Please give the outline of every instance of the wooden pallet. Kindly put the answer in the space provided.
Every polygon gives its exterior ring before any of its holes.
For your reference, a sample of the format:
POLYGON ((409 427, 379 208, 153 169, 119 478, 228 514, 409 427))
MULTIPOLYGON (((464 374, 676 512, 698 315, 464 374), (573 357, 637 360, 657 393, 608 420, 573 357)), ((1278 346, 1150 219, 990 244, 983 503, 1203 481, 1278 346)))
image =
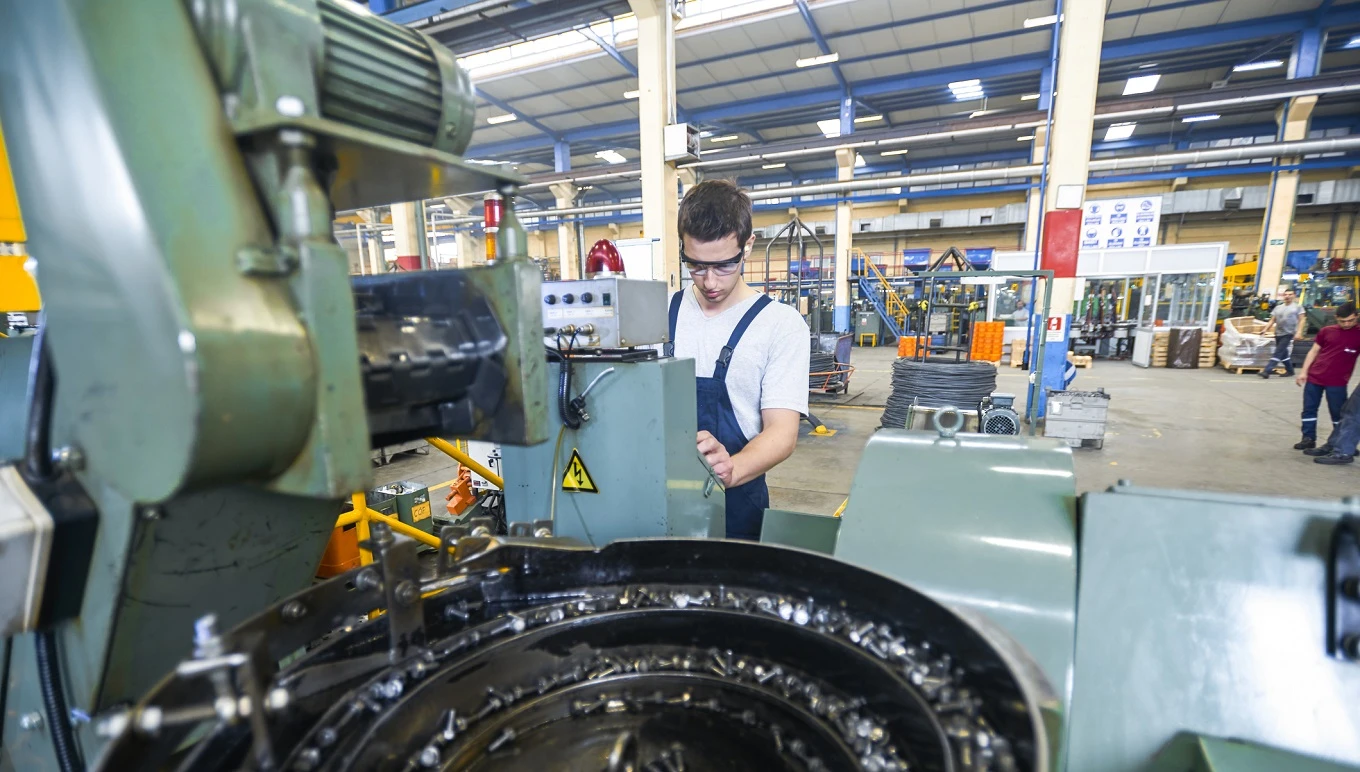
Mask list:
MULTIPOLYGON (((1230 366, 1223 363, 1223 368, 1228 371, 1238 375, 1244 374, 1259 374, 1264 370, 1264 366, 1230 366)), ((1272 374, 1276 373, 1283 374, 1285 372, 1282 366, 1276 365, 1272 374)))
POLYGON ((1081 356, 1069 354, 1068 359, 1075 367, 1084 369, 1093 367, 1093 356, 1081 356))

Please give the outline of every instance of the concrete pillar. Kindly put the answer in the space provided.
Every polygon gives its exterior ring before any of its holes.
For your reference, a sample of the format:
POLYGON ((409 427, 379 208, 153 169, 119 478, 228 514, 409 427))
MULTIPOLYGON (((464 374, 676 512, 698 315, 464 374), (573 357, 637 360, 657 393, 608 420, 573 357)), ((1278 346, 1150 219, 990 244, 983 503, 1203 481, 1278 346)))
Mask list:
POLYGON ((427 269, 428 265, 421 264, 420 260, 427 250, 422 248, 421 243, 425 238, 425 232, 423 218, 423 206, 419 206, 417 202, 405 202, 391 205, 395 249, 399 262, 411 263, 410 258, 415 258, 415 262, 422 270, 427 269))
MULTIPOLYGON (((1290 232, 1293 221, 1300 175, 1298 170, 1275 172, 1272 177, 1270 197, 1263 222, 1257 280, 1257 291, 1273 295, 1277 291, 1288 251, 1290 232)), ((1325 33, 1318 28, 1310 28, 1299 33, 1291 54, 1288 71, 1288 79, 1313 77, 1318 74, 1322 48, 1325 41, 1325 33)), ((1310 117, 1317 100, 1315 95, 1293 98, 1277 112, 1278 138, 1283 141, 1304 140, 1308 135, 1310 117)), ((1280 165, 1297 163, 1298 158, 1279 158, 1280 165)))
MULTIPOLYGON (((852 205, 846 197, 837 202, 834 244, 834 268, 833 327, 838 332, 850 332, 851 326, 850 291, 852 235, 852 205)), ((837 181, 853 180, 856 151, 852 149, 844 148, 836 151, 837 171, 837 181)))
POLYGON ((641 137, 641 178, 644 237, 659 240, 659 248, 654 251, 653 279, 666 281, 672 291, 680 288, 679 241, 676 225, 678 206, 678 185, 676 165, 664 159, 663 132, 665 126, 675 121, 676 109, 674 56, 674 23, 669 0, 628 0, 637 19, 638 35, 637 43, 639 96, 639 125, 641 137))
MULTIPOLYGON (((1027 216, 1024 232, 1024 250, 1037 254, 1039 234, 1039 223, 1044 208, 1039 189, 1036 185, 1027 191, 1027 216)), ((1045 151, 1047 135, 1047 127, 1041 126, 1035 128, 1031 157, 1031 163, 1042 163, 1045 151)))
MULTIPOLYGON (((573 280, 581 278, 580 267, 580 257, 576 253, 576 245, 572 225, 564 220, 559 220, 556 228, 559 275, 561 280, 573 280)), ((569 208, 575 205, 577 190, 575 184, 568 182, 559 182, 551 186, 557 208, 569 208)))
POLYGON ((687 194, 692 187, 697 184, 698 180, 697 172, 693 169, 686 168, 684 169, 677 169, 677 176, 680 183, 682 197, 687 194))
MULTIPOLYGON (((471 231, 459 226, 455 231, 456 254, 454 268, 462 268, 484 263, 484 252, 479 246, 471 231)), ((442 200, 453 216, 458 217, 468 216, 472 210, 479 202, 465 197, 447 197, 442 200)))
MULTIPOLYGON (((1060 23, 1058 64, 1054 86, 1052 133, 1048 138, 1048 165, 1047 186, 1043 208, 1044 213, 1083 206, 1088 175, 1106 2, 1102 0, 1073 0, 1067 3, 1060 23)), ((1077 278, 1058 278, 1053 281, 1049 318, 1061 318, 1061 335, 1046 333, 1047 325, 1040 321, 1038 334, 1047 336, 1043 381, 1034 385, 1030 398, 1038 402, 1041 414, 1047 401, 1043 396, 1044 388, 1063 389, 1077 278)))
MULTIPOLYGON (((363 237, 360 241, 360 259, 367 263, 366 274, 379 274, 385 272, 385 268, 381 238, 381 227, 366 227, 362 229, 363 237)), ((355 212, 367 226, 382 226, 375 209, 363 209, 355 212)))

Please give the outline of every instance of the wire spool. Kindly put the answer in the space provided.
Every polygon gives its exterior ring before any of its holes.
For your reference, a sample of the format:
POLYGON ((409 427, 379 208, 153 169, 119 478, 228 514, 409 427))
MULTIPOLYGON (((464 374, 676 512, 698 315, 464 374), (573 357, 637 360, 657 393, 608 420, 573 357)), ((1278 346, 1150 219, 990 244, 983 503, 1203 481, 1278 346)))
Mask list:
MULTIPOLYGON (((835 354, 815 351, 810 354, 810 373, 825 373, 832 372, 835 368, 835 354)), ((809 389, 821 389, 838 384, 840 376, 833 376, 819 375, 809 376, 809 389)))
POLYGON ((909 410, 913 403, 926 407, 975 406, 995 391, 997 369, 987 362, 918 361, 902 358, 894 361, 891 394, 887 400, 880 426, 887 428, 905 428, 909 410))

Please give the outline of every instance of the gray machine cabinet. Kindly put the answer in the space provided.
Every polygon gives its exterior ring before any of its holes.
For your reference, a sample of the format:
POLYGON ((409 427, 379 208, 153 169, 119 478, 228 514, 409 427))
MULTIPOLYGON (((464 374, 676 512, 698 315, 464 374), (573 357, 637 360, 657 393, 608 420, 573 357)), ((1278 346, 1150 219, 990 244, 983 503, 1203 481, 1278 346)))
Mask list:
MULTIPOLYGON (((1085 496, 1082 503, 1081 576, 1078 598, 1075 680, 1069 723, 1067 769, 1136 772, 1181 732, 1235 739, 1339 763, 1360 765, 1360 665, 1327 657, 1325 649, 1325 578, 1328 541, 1340 515, 1355 508, 1332 502, 1120 488, 1085 496)), ((1190 769, 1188 758, 1183 760, 1157 769, 1190 769)), ((1274 766, 1282 772, 1303 766, 1274 766)))
MULTIPOLYGON (((572 392, 576 395, 605 370, 612 369, 587 396, 588 423, 564 433, 554 475, 552 471, 554 441, 530 447, 502 447, 507 517, 513 522, 549 519, 552 493, 556 489, 555 534, 598 546, 620 538, 663 537, 721 537, 725 535, 725 507, 723 489, 713 482, 694 445, 697 425, 694 362, 689 359, 664 358, 636 363, 574 363, 572 392), (562 490, 563 479, 574 452, 578 453, 598 493, 562 490)), ((555 403, 560 364, 547 368, 553 440, 562 426, 555 403)))

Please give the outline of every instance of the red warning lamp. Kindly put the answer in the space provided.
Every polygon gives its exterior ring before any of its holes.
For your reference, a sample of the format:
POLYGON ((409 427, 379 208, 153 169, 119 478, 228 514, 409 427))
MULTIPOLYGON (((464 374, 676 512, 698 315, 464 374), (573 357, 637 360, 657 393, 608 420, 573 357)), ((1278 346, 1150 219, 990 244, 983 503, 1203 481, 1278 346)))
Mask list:
POLYGON ((622 276, 624 272, 624 263, 614 243, 607 239, 601 239, 592 246, 587 256, 585 264, 585 270, 587 277, 594 278, 597 274, 610 275, 616 274, 622 276))

